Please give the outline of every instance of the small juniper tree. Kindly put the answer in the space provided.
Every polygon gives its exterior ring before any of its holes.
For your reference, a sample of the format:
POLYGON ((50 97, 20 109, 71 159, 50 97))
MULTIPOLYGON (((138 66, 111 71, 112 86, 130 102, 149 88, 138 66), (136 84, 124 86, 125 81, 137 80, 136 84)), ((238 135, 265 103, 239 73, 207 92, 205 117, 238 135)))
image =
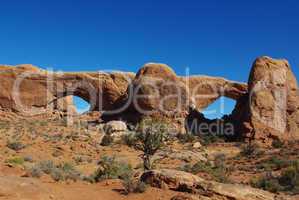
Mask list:
POLYGON ((152 158, 157 151, 163 146, 164 139, 167 134, 168 128, 168 127, 167 123, 163 122, 163 121, 151 118, 145 118, 140 124, 139 128, 139 132, 137 135, 137 139, 138 143, 135 145, 137 149, 142 151, 143 153, 142 157, 143 161, 143 165, 145 170, 149 170, 153 168, 152 158))

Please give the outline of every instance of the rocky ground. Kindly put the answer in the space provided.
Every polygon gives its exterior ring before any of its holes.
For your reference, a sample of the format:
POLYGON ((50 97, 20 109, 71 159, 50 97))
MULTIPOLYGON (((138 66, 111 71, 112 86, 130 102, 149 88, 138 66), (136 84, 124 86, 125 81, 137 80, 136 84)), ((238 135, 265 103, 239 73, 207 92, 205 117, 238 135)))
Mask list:
POLYGON ((218 137, 208 137, 182 136, 168 139, 161 149, 157 151, 153 157, 155 170, 142 180, 148 184, 140 185, 139 177, 143 175, 142 152, 136 149, 132 143, 133 138, 123 137, 113 142, 101 142, 104 134, 100 129, 103 125, 90 124, 85 121, 76 120, 72 126, 66 126, 66 121, 60 118, 55 118, 44 120, 40 118, 24 118, 15 116, 13 120, 3 119, 0 124, 0 199, 153 199, 234 199, 238 200, 263 199, 299 199, 298 179, 289 179, 298 175, 299 169, 299 142, 289 142, 275 141, 271 147, 265 147, 235 142, 226 142, 218 137), (129 166, 134 180, 129 181, 120 175, 128 170, 125 166, 129 166), (112 170, 108 172, 104 170, 100 179, 96 179, 95 176, 102 168, 112 170), (126 189, 128 185, 136 189, 128 194, 126 189), (105 178, 106 173, 110 173, 111 176, 105 178))

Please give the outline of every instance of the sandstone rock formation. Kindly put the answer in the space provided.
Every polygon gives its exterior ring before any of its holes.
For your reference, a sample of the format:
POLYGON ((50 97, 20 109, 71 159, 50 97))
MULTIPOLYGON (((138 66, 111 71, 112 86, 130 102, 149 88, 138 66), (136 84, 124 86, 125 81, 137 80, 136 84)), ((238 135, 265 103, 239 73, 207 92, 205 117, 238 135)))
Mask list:
POLYGON ((57 100, 53 106, 55 110, 62 111, 60 112, 67 113, 73 115, 77 114, 77 110, 74 104, 73 103, 73 96, 68 96, 61 98, 57 100))
MULTIPOLYGON (((97 110, 101 108, 104 110, 110 110, 114 109, 114 105, 126 92, 128 86, 134 74, 130 73, 112 73, 110 74, 102 72, 96 73, 54 73, 39 69, 30 65, 21 65, 16 67, 10 66, 0 66, 0 77, 1 81, 0 88, 0 108, 3 110, 8 110, 20 113, 26 115, 33 115, 48 111, 49 110, 59 108, 60 103, 59 102, 60 99, 70 95, 78 96, 90 103, 93 110, 97 110)), ((70 103, 69 99, 66 99, 68 103, 70 103)))
POLYGON ((234 121, 241 120, 240 132, 250 132, 249 137, 265 142, 270 138, 275 139, 299 139, 299 90, 296 79, 287 60, 278 60, 267 57, 259 57, 254 63, 251 70, 248 82, 248 94, 245 96, 239 99, 233 114, 234 121))
POLYGON ((245 84, 237 83, 220 78, 216 78, 203 76, 183 77, 176 76, 172 69, 166 65, 150 63, 141 68, 138 72, 136 76, 132 73, 59 73, 49 72, 30 65, 8 66, 0 66, 0 76, 1 80, 0 91, 0 104, 1 108, 20 112, 21 113, 35 113, 59 105, 58 100, 69 95, 79 96, 91 104, 92 110, 103 110, 105 111, 114 110, 119 107, 126 108, 126 104, 134 104, 134 108, 138 111, 143 112, 149 111, 170 113, 181 114, 187 111, 191 104, 200 110, 206 107, 222 95, 237 99, 247 92, 247 88, 245 84), (199 98, 195 95, 205 95, 205 99, 202 96, 199 98))
POLYGON ((159 112, 172 117, 184 117, 190 106, 200 110, 205 108, 223 95, 236 100, 248 92, 246 84, 225 80, 227 79, 204 76, 178 77, 175 73, 169 66, 162 64, 149 63, 143 66, 138 72, 134 80, 133 79, 134 93, 136 102, 133 102, 136 110, 143 113, 151 114, 155 112, 159 112))
POLYGON ((154 187, 163 188, 167 188, 178 191, 182 191, 197 194, 201 196, 207 197, 206 199, 220 199, 251 200, 267 200, 284 199, 288 199, 285 197, 278 197, 273 194, 259 189, 255 189, 248 186, 232 184, 226 184, 209 181, 207 181, 199 177, 189 173, 173 170, 163 169, 161 170, 154 170, 145 172, 141 177, 141 180, 149 184, 154 187))
POLYGON ((174 123, 178 125, 178 129, 182 130, 183 123, 179 119, 187 119, 188 123, 195 118, 200 122, 214 123, 219 121, 205 119, 200 112, 220 97, 225 96, 237 101, 236 107, 231 115, 222 119, 221 123, 233 122, 236 135, 241 138, 248 137, 264 140, 268 138, 299 138, 299 98, 297 81, 291 70, 290 66, 286 60, 277 60, 266 57, 261 57, 254 62, 247 85, 217 77, 199 76, 182 77, 177 75, 170 67, 164 64, 150 63, 144 65, 136 74, 115 72, 115 73, 94 72, 78 73, 60 73, 50 72, 31 65, 7 66, 0 66, 0 110, 17 112, 22 115, 34 115, 55 110, 66 112, 74 111, 71 96, 78 96, 90 103, 91 111, 100 111, 102 117, 111 116, 108 120, 115 119, 126 119, 133 118, 138 121, 143 115, 156 115, 173 119, 174 123))
POLYGON ((167 158, 173 160, 183 160, 187 162, 200 162, 204 163, 208 161, 207 156, 206 158, 205 152, 194 151, 188 150, 183 151, 171 150, 166 150, 162 151, 159 151, 154 155, 152 159, 153 161, 157 160, 161 160, 165 158, 167 158))

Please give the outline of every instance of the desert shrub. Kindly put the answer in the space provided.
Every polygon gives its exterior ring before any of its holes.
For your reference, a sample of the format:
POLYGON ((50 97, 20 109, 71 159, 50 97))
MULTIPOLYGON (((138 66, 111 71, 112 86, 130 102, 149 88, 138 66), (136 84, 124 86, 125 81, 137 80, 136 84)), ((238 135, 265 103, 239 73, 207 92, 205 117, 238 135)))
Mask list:
POLYGON ((52 162, 54 161, 48 160, 44 160, 46 161, 42 161, 38 163, 38 165, 42 172, 46 174, 50 174, 56 167, 54 163, 52 162))
POLYGON ((212 167, 210 163, 208 162, 198 162, 196 163, 192 166, 192 167, 190 172, 194 174, 197 174, 201 172, 205 172, 210 174, 212 170, 212 167))
POLYGON ((15 157, 13 158, 8 159, 7 158, 6 163, 8 163, 12 165, 23 165, 25 161, 24 162, 24 158, 20 157, 15 157))
POLYGON ((257 166, 257 168, 263 169, 267 171, 274 170, 278 170, 286 167, 291 163, 287 160, 284 160, 279 158, 275 156, 272 157, 267 160, 262 161, 262 163, 257 166))
POLYGON ((254 154, 255 150, 254 145, 246 145, 242 146, 242 148, 240 154, 243 156, 250 156, 254 154))
POLYGON ((228 176, 230 171, 230 169, 221 161, 219 165, 215 164, 213 167, 210 163, 211 162, 198 162, 193 165, 189 165, 189 164, 185 165, 180 169, 182 170, 193 174, 204 173, 209 174, 213 179, 219 182, 223 182, 224 183, 229 182, 228 176))
POLYGON ((40 177, 42 173, 44 173, 50 175, 53 180, 58 181, 72 180, 75 181, 81 179, 81 173, 76 170, 74 166, 70 163, 64 163, 57 166, 52 162, 54 161, 47 160, 46 161, 42 161, 35 165, 30 169, 27 172, 28 175, 34 177, 40 177))
POLYGON ((134 132, 130 132, 132 131, 129 132, 121 137, 123 138, 122 139, 123 143, 130 147, 132 147, 137 143, 138 139, 136 136, 136 133, 134 132))
POLYGON ((11 149, 17 151, 19 151, 25 148, 27 146, 22 143, 23 142, 17 141, 8 141, 6 146, 11 149))
POLYGON ((40 178, 42 176, 43 172, 39 167, 40 166, 35 166, 37 165, 33 166, 29 168, 26 169, 26 172, 27 176, 35 178, 40 178))
POLYGON ((191 133, 189 132, 185 134, 178 134, 177 137, 179 141, 179 142, 184 144, 185 143, 191 143, 195 141, 196 139, 196 137, 191 133))
POLYGON ((266 175, 256 179, 256 178, 251 181, 251 185, 254 187, 259 188, 270 191, 271 192, 278 192, 283 191, 288 192, 292 194, 299 194, 299 160, 295 160, 297 161, 292 161, 287 168, 282 171, 281 175, 277 177, 273 177, 271 172, 266 174, 266 175))
POLYGON ((98 182, 102 180, 109 179, 124 179, 132 174, 132 168, 129 164, 122 162, 117 161, 115 157, 113 157, 103 156, 98 163, 99 167, 94 174, 87 178, 84 179, 93 182, 98 182))
POLYGON ((101 145, 104 146, 110 146, 113 142, 114 141, 113 137, 109 134, 105 134, 103 138, 102 137, 101 145))
POLYGON ((211 173, 215 180, 219 181, 220 182, 229 182, 229 181, 228 177, 231 171, 231 169, 230 167, 226 165, 226 155, 224 154, 218 154, 215 156, 214 165, 212 168, 212 169, 211 173))
POLYGON ((64 181, 65 179, 64 175, 62 170, 58 168, 53 168, 51 172, 50 173, 51 178, 56 181, 58 182, 59 181, 64 181))
POLYGON ((283 186, 285 191, 290 191, 295 194, 299 194, 299 160, 295 160, 297 161, 293 161, 291 165, 286 169, 284 170, 279 178, 279 181, 282 186, 283 186))
POLYGON ((272 147, 277 148, 282 148, 284 146, 284 142, 283 142, 279 139, 274 139, 272 142, 272 147))
POLYGON ((134 180, 133 176, 127 176, 122 182, 122 184, 124 188, 124 194, 129 195, 127 194, 134 193, 144 193, 146 191, 147 187, 147 185, 143 182, 139 180, 134 180))
POLYGON ((260 148, 257 144, 253 143, 248 143, 250 144, 243 145, 241 148, 240 156, 251 157, 259 156, 263 154, 263 150, 262 152, 260 148))
POLYGON ((139 132, 137 135, 137 141, 138 141, 135 147, 143 152, 142 159, 143 157, 143 165, 145 170, 149 170, 152 169, 153 165, 151 157, 163 146, 165 140, 165 136, 168 135, 168 129, 169 127, 167 123, 163 121, 157 119, 151 118, 146 118, 141 121, 141 122, 139 126, 139 132))
POLYGON ((75 170, 74 166, 70 163, 66 162, 64 163, 59 167, 64 171, 67 172, 75 170))
POLYGON ((251 185, 254 187, 258 188, 272 192, 276 193, 277 192, 281 190, 282 190, 282 188, 279 183, 279 181, 271 176, 267 175, 269 176, 258 179, 252 179, 251 181, 251 185))
POLYGON ((76 181, 81 179, 81 173, 75 169, 75 167, 70 163, 66 162, 61 165, 57 167, 58 169, 62 170, 64 178, 63 176, 64 181, 65 180, 71 180, 76 181))

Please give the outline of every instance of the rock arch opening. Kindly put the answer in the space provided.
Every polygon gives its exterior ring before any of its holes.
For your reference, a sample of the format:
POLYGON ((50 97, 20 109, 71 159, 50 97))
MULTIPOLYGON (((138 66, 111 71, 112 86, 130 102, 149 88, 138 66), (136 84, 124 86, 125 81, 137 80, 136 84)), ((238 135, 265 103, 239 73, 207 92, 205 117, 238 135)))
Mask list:
POLYGON ((203 114, 205 118, 212 120, 215 119, 220 119, 231 114, 236 105, 236 101, 230 98, 223 96, 222 96, 215 101, 202 111, 202 115, 203 114))
POLYGON ((234 125, 231 119, 231 114, 235 107, 236 101, 232 99, 223 96, 219 98, 211 104, 206 108, 202 110, 198 110, 196 109, 190 110, 189 114, 186 121, 186 127, 188 132, 192 133, 196 135, 209 136, 216 136, 228 138, 229 137, 233 137, 235 130, 234 125))
POLYGON ((73 104, 75 109, 77 110, 75 111, 79 114, 82 114, 89 111, 91 106, 90 106, 89 102, 88 102, 85 100, 77 96, 72 96, 73 100, 73 104))

